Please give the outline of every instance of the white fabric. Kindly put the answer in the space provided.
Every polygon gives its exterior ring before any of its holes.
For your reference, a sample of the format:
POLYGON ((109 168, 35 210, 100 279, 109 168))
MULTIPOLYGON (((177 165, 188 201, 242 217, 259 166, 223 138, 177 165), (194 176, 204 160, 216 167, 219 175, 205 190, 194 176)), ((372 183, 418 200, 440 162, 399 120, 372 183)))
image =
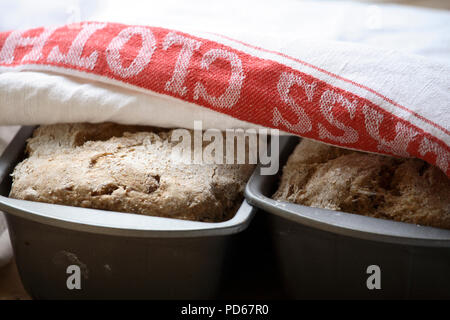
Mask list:
MULTIPOLYGON (((6 223, 3 213, 0 212, 0 267, 6 265, 10 260, 12 256, 12 250, 6 223)), ((7 145, 11 140, 19 128, 18 126, 14 126, 4 127, 0 126, 0 155, 2 154, 7 145)))
POLYGON ((8 230, 6 225, 6 221, 2 213, 0 213, 0 231, 0 244, 0 267, 1 267, 9 263, 13 255, 13 253, 8 230))
MULTIPOLYGON (((239 1, 213 2, 204 0, 184 2, 173 1, 141 2, 135 5, 122 1, 98 1, 97 6, 78 18, 103 21, 114 21, 133 24, 159 25, 180 30, 207 30, 209 33, 194 33, 260 57, 278 61, 344 89, 359 93, 377 105, 387 105, 380 102, 382 98, 348 82, 329 77, 318 71, 276 55, 252 49, 214 34, 229 36, 257 46, 287 54, 367 87, 445 128, 450 126, 450 12, 393 5, 370 5, 361 3, 326 1, 315 2, 286 0, 282 1, 239 1)), ((91 122, 110 121, 151 125, 192 127, 192 118, 204 120, 205 126, 226 127, 251 127, 255 126, 204 109, 198 110, 184 102, 164 96, 138 94, 132 98, 127 91, 98 83, 98 79, 80 81, 51 74, 18 72, 0 74, 1 124, 40 124, 58 122, 87 121, 91 122)), ((402 118, 427 131, 448 144, 449 135, 398 107, 388 105, 389 111, 395 110, 402 118)), ((33 66, 24 66, 28 71, 33 66)))
MULTIPOLYGON (((307 2, 286 0, 281 2, 249 1, 212 2, 207 1, 142 3, 136 7, 120 1, 98 1, 100 10, 86 14, 86 19, 153 25, 191 31, 195 34, 230 46, 241 51, 289 65, 345 90, 354 92, 419 127, 449 145, 450 135, 437 127, 432 122, 447 130, 450 124, 450 12, 412 8, 394 5, 369 5, 361 3, 338 2, 307 2), (356 83, 340 80, 309 67, 278 55, 256 50, 219 36, 214 33, 232 37, 257 46, 283 53, 324 69, 356 83), (405 106, 409 111, 387 103, 381 96, 393 99, 398 105, 405 106), (377 95, 358 86, 363 85, 377 92, 377 95), (208 33, 193 31, 206 29, 208 33)), ((0 124, 41 124, 80 121, 96 122, 107 121, 153 125, 166 127, 179 126, 192 128, 193 119, 202 119, 206 127, 224 128, 229 127, 241 127, 246 128, 255 126, 203 108, 198 108, 167 96, 138 94, 132 97, 127 91, 113 86, 113 81, 101 85, 93 75, 93 81, 83 80, 51 74, 28 72, 13 72, 0 74, 0 112, 3 116, 0 120, 0 124)), ((24 66, 27 71, 34 66, 24 66)))
POLYGON ((66 122, 90 122, 95 123, 108 121, 125 124, 148 125, 153 125, 161 127, 193 127, 194 120, 202 120, 204 127, 223 129, 230 128, 242 128, 259 127, 256 125, 235 119, 227 115, 218 113, 206 108, 201 108, 178 99, 163 95, 144 93, 135 88, 130 89, 118 87, 113 84, 103 83, 75 77, 49 73, 25 71, 23 72, 9 72, 0 74, 0 97, 4 102, 0 107, 0 112, 4 117, 0 124, 14 124, 19 123, 23 125, 46 124, 66 122))

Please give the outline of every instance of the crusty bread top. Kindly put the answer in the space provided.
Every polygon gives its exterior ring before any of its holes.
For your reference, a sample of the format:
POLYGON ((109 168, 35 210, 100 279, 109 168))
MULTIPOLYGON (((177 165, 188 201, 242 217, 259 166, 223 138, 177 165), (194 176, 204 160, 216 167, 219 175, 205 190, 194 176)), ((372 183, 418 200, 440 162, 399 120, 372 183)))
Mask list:
POLYGON ((220 221, 230 218, 242 198, 243 189, 254 167, 250 165, 185 164, 172 157, 173 143, 168 140, 172 131, 146 127, 117 125, 109 123, 102 124, 63 124, 42 126, 35 130, 33 137, 29 139, 27 149, 30 156, 16 167, 13 174, 13 181, 10 197, 28 200, 158 216, 204 221, 220 221))
POLYGON ((391 157, 352 151, 327 145, 307 139, 303 139, 293 152, 284 168, 279 188, 272 198, 276 199, 311 206, 401 221, 450 229, 450 181, 443 172, 421 160, 415 159, 399 159, 391 157))

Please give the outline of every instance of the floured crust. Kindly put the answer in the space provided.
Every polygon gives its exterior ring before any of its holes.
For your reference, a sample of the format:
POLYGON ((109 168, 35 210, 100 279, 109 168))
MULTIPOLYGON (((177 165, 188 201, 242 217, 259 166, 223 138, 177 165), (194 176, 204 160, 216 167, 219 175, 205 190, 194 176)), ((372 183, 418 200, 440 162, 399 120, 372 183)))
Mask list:
POLYGON ((283 173, 278 191, 274 194, 273 199, 281 200, 314 207, 323 208, 412 223, 450 229, 450 180, 438 169, 418 159, 400 159, 384 156, 347 150, 330 146, 304 138, 291 155, 283 169, 283 173))
POLYGON ((254 165, 227 165, 205 164, 200 165, 186 164, 173 158, 172 151, 175 144, 169 141, 171 131, 146 127, 117 125, 109 123, 102 124, 60 124, 39 127, 28 142, 27 150, 30 156, 18 165, 13 172, 13 182, 10 194, 12 198, 59 204, 142 214, 156 216, 203 221, 224 221, 235 213, 236 205, 241 199, 245 184, 254 169, 254 165))

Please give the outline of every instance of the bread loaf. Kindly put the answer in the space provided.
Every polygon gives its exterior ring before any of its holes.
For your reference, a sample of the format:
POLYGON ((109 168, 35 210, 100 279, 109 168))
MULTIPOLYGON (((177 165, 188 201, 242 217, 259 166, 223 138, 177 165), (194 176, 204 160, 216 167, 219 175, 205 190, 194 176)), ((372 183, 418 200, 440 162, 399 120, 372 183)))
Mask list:
POLYGON ((273 198, 279 200, 315 207, 341 211, 374 217, 450 229, 450 181, 443 172, 421 160, 415 159, 402 159, 347 150, 312 141, 304 138, 291 155, 283 169, 283 173, 279 187, 273 198))
POLYGON ((15 198, 49 203, 117 211, 156 216, 203 221, 222 221, 231 217, 240 203, 245 184, 253 170, 254 165, 198 164, 188 164, 178 161, 171 156, 175 144, 169 140, 172 131, 146 127, 117 125, 109 123, 101 124, 62 124, 42 126, 35 131, 27 146, 28 157, 14 169, 10 197, 15 198))

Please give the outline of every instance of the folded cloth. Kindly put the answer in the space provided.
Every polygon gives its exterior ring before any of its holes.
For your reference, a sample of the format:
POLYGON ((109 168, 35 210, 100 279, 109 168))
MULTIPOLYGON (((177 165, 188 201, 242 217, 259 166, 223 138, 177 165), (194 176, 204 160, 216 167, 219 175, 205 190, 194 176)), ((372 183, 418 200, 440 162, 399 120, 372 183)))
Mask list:
MULTIPOLYGON (((4 266, 11 260, 12 256, 12 249, 6 222, 4 215, 0 211, 0 267, 4 266)), ((0 154, 1 154, 16 132, 17 132, 18 128, 17 126, 8 127, 4 127, 0 126, 0 154)))
POLYGON ((5 219, 2 213, 0 213, 0 268, 9 263, 13 255, 12 248, 9 236, 9 233, 7 228, 5 219))
POLYGON ((170 127, 192 127, 195 120, 203 120, 203 128, 268 127, 350 149, 408 157, 417 157, 436 165, 449 175, 450 145, 450 64, 402 52, 347 43, 254 35, 250 37, 243 33, 242 40, 204 32, 100 22, 86 22, 57 27, 48 27, 0 33, 0 101, 1 124, 38 124, 64 122, 96 122, 109 121, 170 127))

